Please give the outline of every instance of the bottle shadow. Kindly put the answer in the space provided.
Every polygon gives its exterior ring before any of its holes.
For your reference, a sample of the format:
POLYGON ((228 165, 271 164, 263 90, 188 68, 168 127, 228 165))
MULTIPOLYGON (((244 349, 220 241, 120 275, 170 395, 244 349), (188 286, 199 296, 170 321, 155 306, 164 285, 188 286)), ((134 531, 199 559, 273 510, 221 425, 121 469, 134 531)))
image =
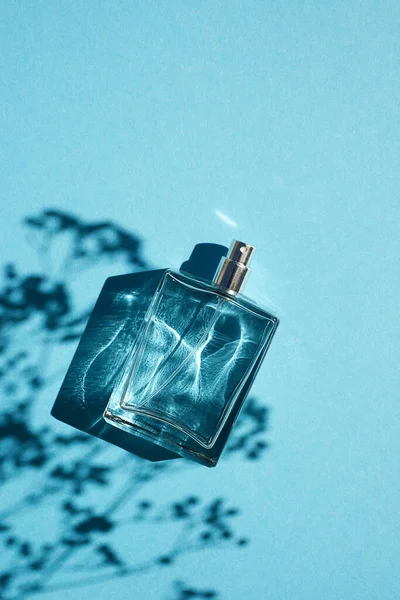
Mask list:
MULTIPOLYGON (((122 448, 142 458, 155 462, 181 457, 176 454, 155 444, 112 426, 104 421, 103 414, 113 390, 119 379, 126 363, 133 341, 164 272, 164 269, 117 276, 107 279, 92 313, 51 412, 53 417, 78 429, 122 448)), ((181 271, 198 279, 211 281, 222 257, 226 256, 227 248, 221 245, 208 243, 199 243, 194 248, 189 258, 181 266, 181 271)))

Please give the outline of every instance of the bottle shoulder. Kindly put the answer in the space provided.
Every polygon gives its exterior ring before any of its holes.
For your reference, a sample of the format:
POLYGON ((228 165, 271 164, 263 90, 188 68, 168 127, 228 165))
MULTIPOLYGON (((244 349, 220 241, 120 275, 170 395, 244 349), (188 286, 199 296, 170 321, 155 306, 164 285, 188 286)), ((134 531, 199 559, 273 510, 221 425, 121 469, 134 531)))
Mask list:
POLYGON ((265 318, 274 322, 276 327, 279 323, 279 317, 266 308, 261 306, 252 299, 240 293, 232 295, 212 282, 204 279, 195 277, 189 274, 178 270, 170 269, 165 269, 163 280, 168 277, 185 286, 193 291, 206 292, 216 295, 235 305, 240 310, 250 311, 260 317, 265 318))

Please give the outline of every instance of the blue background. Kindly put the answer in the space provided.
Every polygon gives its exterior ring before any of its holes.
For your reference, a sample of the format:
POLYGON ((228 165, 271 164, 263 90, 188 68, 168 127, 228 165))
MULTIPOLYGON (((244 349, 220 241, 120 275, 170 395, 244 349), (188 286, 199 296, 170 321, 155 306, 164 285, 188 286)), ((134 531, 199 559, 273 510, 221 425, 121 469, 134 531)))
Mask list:
MULTIPOLYGON (((221 461, 215 470, 195 469, 173 483, 182 493, 221 494, 242 506, 241 526, 252 540, 247 547, 183 556, 168 572, 168 578, 188 577, 194 585, 219 589, 223 599, 236 600, 245 596, 273 600, 395 600, 400 597, 399 472, 399 218, 399 101, 400 5, 397 1, 313 2, 218 1, 3 2, 0 11, 1 145, 1 235, 3 260, 16 260, 28 270, 35 269, 35 257, 24 242, 21 218, 51 205, 88 219, 111 219, 140 234, 147 256, 155 266, 179 266, 199 241, 228 245, 234 236, 256 246, 257 251, 246 293, 262 303, 269 302, 282 321, 253 391, 271 408, 270 448, 261 462, 221 461)), ((163 598, 167 571, 112 580, 85 590, 60 591, 54 597, 60 600, 94 594, 99 598, 163 598)), ((146 530, 130 543, 139 547, 155 536, 161 546, 171 533, 167 527, 146 530)), ((78 281, 82 294, 94 298, 104 278, 102 273, 78 281)), ((48 413, 63 375, 42 403, 43 415, 48 413)), ((160 481, 153 485, 152 494, 167 497, 173 492, 160 481)), ((46 518, 31 527, 46 527, 46 518)))

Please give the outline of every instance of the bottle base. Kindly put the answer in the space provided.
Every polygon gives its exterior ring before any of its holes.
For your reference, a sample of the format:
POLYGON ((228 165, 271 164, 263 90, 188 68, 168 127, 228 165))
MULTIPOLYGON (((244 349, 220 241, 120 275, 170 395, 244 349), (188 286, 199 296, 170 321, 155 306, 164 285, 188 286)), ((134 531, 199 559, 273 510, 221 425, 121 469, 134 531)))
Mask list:
POLYGON ((173 427, 169 425, 163 424, 160 420, 148 417, 147 418, 142 415, 138 416, 133 412, 128 413, 120 407, 114 408, 112 411, 107 407, 103 415, 104 420, 111 425, 131 434, 142 438, 165 448, 183 457, 208 467, 215 467, 220 456, 212 456, 212 450, 206 450, 186 436, 182 439, 178 439, 183 436, 179 430, 175 431, 173 427))

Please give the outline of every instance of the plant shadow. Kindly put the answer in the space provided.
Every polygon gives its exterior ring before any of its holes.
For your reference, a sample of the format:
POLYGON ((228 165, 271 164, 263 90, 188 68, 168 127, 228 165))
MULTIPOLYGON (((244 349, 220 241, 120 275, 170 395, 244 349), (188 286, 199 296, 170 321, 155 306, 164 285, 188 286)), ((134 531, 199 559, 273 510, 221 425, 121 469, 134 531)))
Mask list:
MULTIPOLYGON (((94 392, 96 376, 101 382, 102 403, 106 398, 118 369, 107 371, 111 358, 106 351, 92 372, 86 367, 93 393, 84 407, 67 406, 68 392, 57 410, 64 421, 63 411, 69 411, 68 421, 82 431, 76 431, 49 418, 49 401, 55 385, 59 386, 75 344, 81 337, 92 310, 93 300, 86 282, 92 280, 94 269, 135 271, 120 281, 129 287, 135 277, 140 289, 156 284, 144 273, 152 268, 144 253, 143 239, 110 221, 86 221, 75 215, 56 209, 47 209, 24 220, 29 242, 37 254, 40 270, 27 273, 13 262, 5 265, 0 290, 0 389, 2 401, 0 416, 0 479, 2 486, 0 513, 0 597, 9 600, 41 595, 54 598, 61 591, 92 587, 115 578, 134 577, 161 569, 166 570, 184 554, 220 548, 245 547, 250 540, 238 530, 236 517, 242 512, 230 499, 198 493, 181 494, 178 483, 193 466, 187 461, 166 460, 153 455, 153 462, 143 461, 139 451, 120 452, 120 432, 109 431, 108 436, 114 447, 95 438, 105 436, 95 408, 100 401, 94 392), (144 561, 139 554, 126 551, 127 540, 135 540, 140 527, 146 526, 149 538, 155 542, 152 552, 144 561), (161 523, 171 524, 171 536, 168 544, 157 542, 157 531, 161 523), (160 481, 167 486, 176 485, 174 501, 159 497, 160 481)), ((224 459, 257 463, 268 448, 269 409, 256 398, 250 396, 227 443, 224 459)), ((218 598, 216 590, 197 590, 187 582, 174 582, 163 576, 166 586, 164 598, 218 598)), ((208 278, 204 264, 214 267, 219 251, 215 253, 214 263, 197 249, 182 267, 197 277, 208 278)), ((98 327, 118 294, 115 276, 107 280, 111 294, 100 299, 98 327)), ((100 350, 100 336, 108 335, 115 323, 96 335, 100 350)), ((116 319, 126 317, 126 306, 122 303, 116 319)), ((121 349, 129 335, 128 325, 121 339, 121 349)), ((155 448, 141 448, 142 455, 151 453, 155 448)), ((71 381, 71 394, 77 396, 78 392, 71 381)))

